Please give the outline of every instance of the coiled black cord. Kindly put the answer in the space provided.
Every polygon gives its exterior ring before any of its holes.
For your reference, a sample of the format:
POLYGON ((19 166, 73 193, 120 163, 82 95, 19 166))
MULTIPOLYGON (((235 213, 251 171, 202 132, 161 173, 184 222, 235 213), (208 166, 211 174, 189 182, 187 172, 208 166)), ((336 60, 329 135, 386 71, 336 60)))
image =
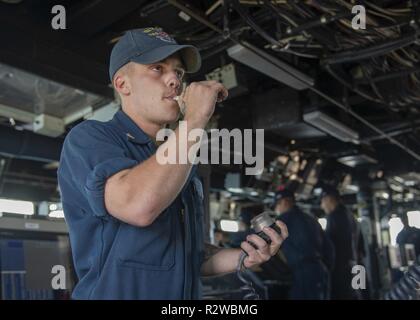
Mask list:
POLYGON ((385 300, 418 300, 420 295, 420 266, 416 265, 409 268, 409 269, 400 281, 384 296, 385 300))
POLYGON ((244 298, 242 299, 247 300, 261 300, 253 285, 252 281, 248 280, 244 275, 242 268, 244 261, 247 256, 247 254, 246 253, 242 251, 237 268, 237 275, 239 279, 244 285, 240 287, 241 290, 245 292, 244 298))

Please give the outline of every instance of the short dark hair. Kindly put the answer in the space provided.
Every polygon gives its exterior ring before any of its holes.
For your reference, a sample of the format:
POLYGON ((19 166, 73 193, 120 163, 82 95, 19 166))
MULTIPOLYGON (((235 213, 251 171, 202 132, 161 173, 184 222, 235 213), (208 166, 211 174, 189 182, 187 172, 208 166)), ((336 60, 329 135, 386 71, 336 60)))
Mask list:
POLYGON ((274 205, 276 205, 280 200, 285 199, 289 199, 293 202, 295 202, 295 196, 293 192, 291 190, 287 189, 282 189, 284 190, 280 190, 275 193, 274 201, 274 205))
POLYGON ((322 192, 321 197, 322 198, 329 196, 329 197, 333 198, 338 201, 342 199, 341 198, 339 191, 337 189, 330 187, 324 187, 322 192))

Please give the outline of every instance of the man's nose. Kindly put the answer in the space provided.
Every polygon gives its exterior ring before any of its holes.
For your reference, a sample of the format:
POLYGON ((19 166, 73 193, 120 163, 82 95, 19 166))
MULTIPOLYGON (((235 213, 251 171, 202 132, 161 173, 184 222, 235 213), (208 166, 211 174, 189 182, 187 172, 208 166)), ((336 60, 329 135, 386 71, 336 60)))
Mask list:
POLYGON ((181 85, 181 83, 179 79, 177 78, 175 74, 174 74, 170 76, 168 82, 168 86, 177 91, 178 91, 181 85))

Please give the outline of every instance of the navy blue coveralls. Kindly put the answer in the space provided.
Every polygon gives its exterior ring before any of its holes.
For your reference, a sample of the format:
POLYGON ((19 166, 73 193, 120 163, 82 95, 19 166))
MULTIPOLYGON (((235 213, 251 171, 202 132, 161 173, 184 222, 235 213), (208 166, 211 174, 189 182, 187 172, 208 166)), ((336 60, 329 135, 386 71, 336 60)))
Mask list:
POLYGON ((307 214, 302 212, 298 207, 294 207, 282 214, 277 218, 286 224, 289 232, 289 236, 282 245, 282 250, 287 260, 288 265, 293 273, 292 284, 289 294, 289 298, 299 300, 306 299, 321 300, 329 298, 329 271, 332 267, 334 256, 334 249, 331 242, 326 236, 320 225, 314 218, 307 214))
POLYGON ((203 222, 203 187, 194 167, 182 191, 174 202, 148 227, 136 227, 116 219, 107 212, 104 202, 104 188, 107 178, 122 170, 133 167, 152 156, 156 151, 155 143, 121 110, 116 113, 113 119, 107 122, 85 121, 73 128, 66 138, 62 151, 58 175, 65 218, 68 225, 74 263, 78 282, 72 293, 73 299, 199 299, 201 295, 200 270, 204 255, 203 222))
POLYGON ((352 272, 352 268, 357 262, 357 242, 358 236, 357 222, 350 212, 346 209, 344 205, 341 204, 336 207, 336 209, 327 216, 327 225, 326 232, 333 243, 335 250, 335 260, 331 280, 331 298, 335 300, 350 299, 356 299, 357 297, 351 285, 353 275, 352 272))

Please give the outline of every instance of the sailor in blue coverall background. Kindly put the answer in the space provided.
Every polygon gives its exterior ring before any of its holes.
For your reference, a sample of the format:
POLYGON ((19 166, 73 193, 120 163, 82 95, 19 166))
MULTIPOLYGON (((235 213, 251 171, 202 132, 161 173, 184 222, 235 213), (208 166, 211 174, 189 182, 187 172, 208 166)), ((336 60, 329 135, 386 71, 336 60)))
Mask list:
POLYGON ((275 193, 275 210, 278 214, 278 219, 284 222, 288 227, 290 234, 288 238, 283 244, 281 249, 287 259, 287 263, 292 272, 292 283, 289 295, 289 299, 301 299, 322 300, 329 299, 330 295, 329 275, 333 267, 334 259, 334 249, 333 245, 315 218, 303 212, 296 206, 294 193, 288 189, 284 189, 275 193))
POLYGON ((321 196, 321 207, 327 215, 327 222, 326 233, 333 243, 335 251, 334 267, 331 276, 331 299, 336 300, 345 300, 358 299, 357 292, 353 289, 351 284, 353 276, 352 271, 352 267, 358 263, 358 243, 360 236, 357 225, 357 222, 352 213, 347 210, 342 201, 340 194, 336 189, 329 187, 325 187, 321 196))
MULTIPOLYGON (((199 52, 194 46, 180 45, 159 27, 129 30, 117 43, 112 50, 109 69, 111 82, 121 100, 121 109, 110 122, 85 121, 73 128, 66 138, 61 157, 58 176, 65 216, 69 229, 73 258, 78 280, 72 295, 73 299, 197 299, 201 297, 200 276, 206 276, 234 272, 239 260, 241 249, 217 248, 203 242, 203 189, 192 163, 160 164, 155 156, 159 148, 169 149, 177 146, 180 137, 178 129, 161 145, 156 144, 156 134, 161 128, 178 120, 180 108, 174 97, 179 95, 184 72, 197 72, 201 63, 199 52)), ((185 108, 184 119, 187 123, 189 133, 192 129, 203 129, 213 114, 218 97, 226 98, 227 90, 220 83, 213 81, 203 81, 190 84, 182 95, 181 103, 185 108)), ((279 249, 283 240, 287 237, 287 229, 283 223, 277 222, 282 231, 281 236, 269 227, 263 231, 273 240, 270 245, 256 235, 250 235, 248 240, 256 244, 256 249, 247 242, 242 242, 241 247, 248 255, 244 262, 246 269, 258 265, 270 259, 279 249)), ((188 151, 195 142, 185 142, 188 151)))

